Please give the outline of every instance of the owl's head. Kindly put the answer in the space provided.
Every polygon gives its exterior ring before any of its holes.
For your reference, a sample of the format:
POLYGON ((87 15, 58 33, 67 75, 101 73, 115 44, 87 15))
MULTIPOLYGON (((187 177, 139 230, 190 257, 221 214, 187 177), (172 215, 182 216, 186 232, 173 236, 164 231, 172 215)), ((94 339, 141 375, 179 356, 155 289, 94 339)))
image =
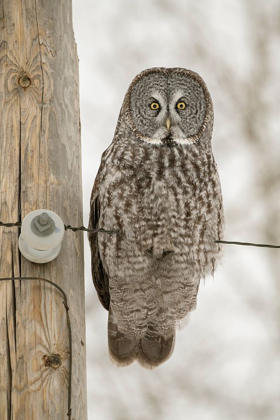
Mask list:
POLYGON ((201 138, 207 127, 212 129, 213 117, 213 108, 211 98, 205 83, 197 73, 181 68, 154 68, 143 71, 135 77, 130 86, 126 95, 123 107, 123 111, 128 123, 135 133, 138 138, 150 143, 167 145, 184 144, 190 144, 201 138))

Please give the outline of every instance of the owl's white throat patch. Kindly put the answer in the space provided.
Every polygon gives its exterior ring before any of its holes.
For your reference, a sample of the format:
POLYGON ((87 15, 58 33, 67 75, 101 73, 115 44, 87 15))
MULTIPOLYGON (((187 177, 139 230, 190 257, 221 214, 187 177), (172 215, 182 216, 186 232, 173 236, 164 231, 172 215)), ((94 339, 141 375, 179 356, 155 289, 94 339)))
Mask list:
MULTIPOLYGON (((145 137, 141 136, 141 139, 145 142, 150 144, 163 145, 169 145, 167 144, 166 143, 165 138, 155 138, 145 137)), ((178 144, 182 145, 186 144, 190 145, 196 142, 196 140, 186 138, 172 137, 172 141, 174 144, 178 144)))
POLYGON ((160 127, 155 133, 152 137, 141 136, 141 139, 147 143, 151 144, 162 145, 171 146, 177 144, 183 145, 184 144, 193 144, 195 140, 185 137, 182 131, 179 127, 174 127, 169 131, 164 127, 160 127))

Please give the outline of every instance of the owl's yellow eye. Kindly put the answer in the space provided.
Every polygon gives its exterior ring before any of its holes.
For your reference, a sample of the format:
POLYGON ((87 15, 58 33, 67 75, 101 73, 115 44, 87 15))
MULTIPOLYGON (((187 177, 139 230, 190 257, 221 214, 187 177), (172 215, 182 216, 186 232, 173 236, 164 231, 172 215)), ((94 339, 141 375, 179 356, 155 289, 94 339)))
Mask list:
POLYGON ((182 101, 178 102, 176 106, 178 108, 176 109, 183 110, 186 108, 186 103, 182 101))
POLYGON ((160 106, 158 102, 153 102, 150 104, 150 108, 153 110, 157 110, 161 107, 160 106))

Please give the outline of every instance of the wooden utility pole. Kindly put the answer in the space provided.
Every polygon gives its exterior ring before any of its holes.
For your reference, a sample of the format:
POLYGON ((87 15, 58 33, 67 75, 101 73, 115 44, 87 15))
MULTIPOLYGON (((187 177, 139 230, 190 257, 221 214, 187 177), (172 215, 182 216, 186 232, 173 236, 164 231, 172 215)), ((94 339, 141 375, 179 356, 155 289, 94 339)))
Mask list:
MULTIPOLYGON (((82 226, 81 156, 78 82, 78 60, 72 26, 71 0, 0 0, 0 220, 5 223, 21 221, 30 212, 37 209, 48 209, 57 213, 66 225, 82 226)), ((0 420, 31 420, 83 420, 87 418, 86 407, 85 322, 83 267, 83 232, 66 231, 60 254, 56 260, 46 264, 34 264, 27 260, 18 252, 19 227, 0 227, 0 277, 32 276, 49 279, 61 287, 68 297, 69 313, 72 329, 72 388, 71 415, 68 411, 69 368, 70 364, 69 347, 69 334, 63 297, 53 285, 39 281, 16 280, 0 282, 0 420)))

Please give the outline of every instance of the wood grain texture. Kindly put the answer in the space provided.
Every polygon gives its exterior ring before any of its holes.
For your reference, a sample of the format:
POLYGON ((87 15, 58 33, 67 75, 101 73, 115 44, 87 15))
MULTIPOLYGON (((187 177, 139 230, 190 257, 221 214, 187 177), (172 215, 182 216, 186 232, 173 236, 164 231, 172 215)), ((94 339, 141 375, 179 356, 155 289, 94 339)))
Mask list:
MULTIPOLYGON (((78 61, 72 26, 71 0, 0 0, 0 220, 4 222, 21 221, 30 212, 39 208, 47 208, 59 214, 65 224, 76 226, 82 225, 82 199, 80 133, 78 83, 78 61)), ((32 420, 67 419, 69 368, 69 341, 65 310, 60 293, 51 285, 38 282, 16 281, 0 283, 0 419, 32 420), (52 354, 60 354, 62 364, 56 368, 47 365, 46 358, 52 354)), ((68 298, 72 328, 73 363, 72 394, 72 420, 86 420, 85 323, 83 269, 83 233, 66 231, 61 252, 55 261, 41 265, 28 262, 18 251, 18 228, 0 228, 0 277, 11 276, 37 276, 52 280, 65 290, 68 298)))

